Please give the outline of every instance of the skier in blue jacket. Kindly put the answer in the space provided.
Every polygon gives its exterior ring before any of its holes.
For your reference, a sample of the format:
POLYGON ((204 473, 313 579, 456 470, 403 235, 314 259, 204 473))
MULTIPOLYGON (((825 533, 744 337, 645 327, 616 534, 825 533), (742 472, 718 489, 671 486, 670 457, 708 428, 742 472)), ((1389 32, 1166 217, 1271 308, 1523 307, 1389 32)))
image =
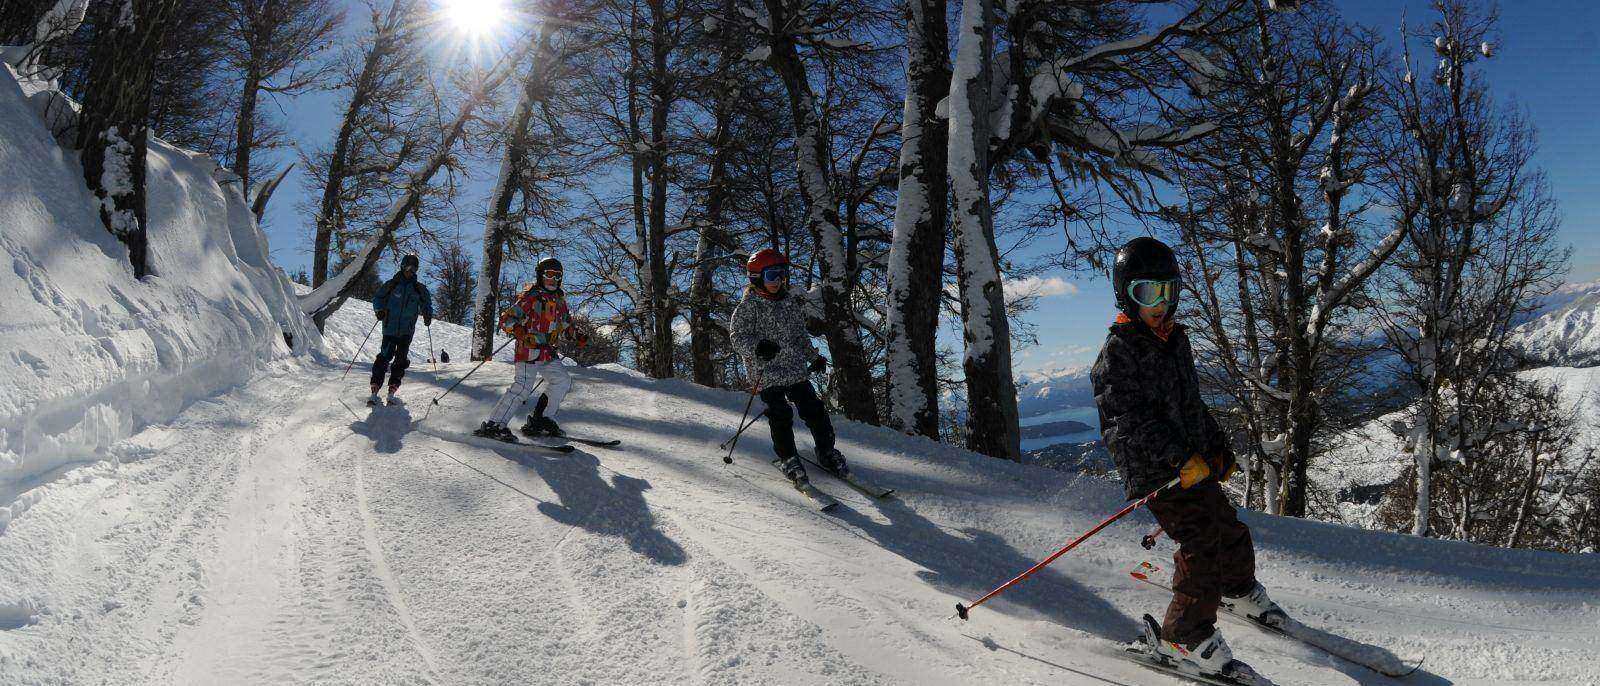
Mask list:
POLYGON ((370 383, 371 395, 367 404, 376 405, 379 401, 378 391, 388 377, 388 402, 392 404, 409 362, 409 352, 418 316, 422 317, 425 326, 431 326, 433 315, 430 292, 418 280, 419 259, 415 254, 407 254, 402 258, 400 270, 380 287, 373 298, 373 305, 376 317, 384 323, 382 343, 373 365, 370 383))

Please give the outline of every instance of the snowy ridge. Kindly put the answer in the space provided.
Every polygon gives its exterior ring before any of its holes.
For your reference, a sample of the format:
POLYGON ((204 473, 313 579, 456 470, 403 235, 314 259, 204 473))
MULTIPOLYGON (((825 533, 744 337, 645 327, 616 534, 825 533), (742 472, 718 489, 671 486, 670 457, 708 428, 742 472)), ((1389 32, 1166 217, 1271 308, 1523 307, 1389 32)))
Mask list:
POLYGON ((19 494, 50 479, 64 466, 114 457, 106 449, 142 426, 170 419, 191 402, 245 382, 265 363, 290 353, 320 344, 294 307, 287 279, 269 262, 267 244, 236 184, 218 183, 216 162, 152 139, 149 148, 148 197, 150 257, 156 275, 143 281, 133 279, 125 248, 102 227, 75 154, 58 146, 51 134, 76 108, 47 84, 19 80, 9 68, 0 69, 0 167, 8 170, 0 184, 0 301, 6 302, 0 331, 0 475, 0 531, 33 500, 19 494))
POLYGON ((1600 317, 1600 282, 1566 285, 1547 299, 1535 318, 1519 327, 1512 335, 1510 344, 1530 360, 1552 366, 1569 367, 1586 367, 1600 365, 1600 317))

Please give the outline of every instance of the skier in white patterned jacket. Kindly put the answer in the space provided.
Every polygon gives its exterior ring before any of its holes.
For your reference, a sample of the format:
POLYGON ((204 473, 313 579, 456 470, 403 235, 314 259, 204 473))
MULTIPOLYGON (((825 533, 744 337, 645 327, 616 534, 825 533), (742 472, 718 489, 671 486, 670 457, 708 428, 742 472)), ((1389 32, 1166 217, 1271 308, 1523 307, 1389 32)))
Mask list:
POLYGON ((848 476, 848 465, 834 445, 835 435, 829 416, 811 384, 809 374, 823 371, 827 362, 812 345, 807 327, 804 303, 787 290, 790 262, 782 253, 770 248, 757 252, 748 259, 746 267, 751 284, 732 318, 732 344, 753 374, 763 402, 777 458, 772 461, 798 488, 803 488, 809 480, 794 442, 793 421, 796 410, 813 435, 818 464, 839 476, 848 476))

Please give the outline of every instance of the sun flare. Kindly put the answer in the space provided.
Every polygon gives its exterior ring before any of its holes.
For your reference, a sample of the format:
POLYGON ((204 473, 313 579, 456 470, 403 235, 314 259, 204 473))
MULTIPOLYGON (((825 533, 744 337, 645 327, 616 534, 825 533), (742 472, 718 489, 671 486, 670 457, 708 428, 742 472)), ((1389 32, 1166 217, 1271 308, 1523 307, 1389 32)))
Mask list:
POLYGON ((507 19, 508 13, 503 0, 442 0, 442 9, 451 24, 464 33, 474 36, 482 36, 495 32, 507 19))

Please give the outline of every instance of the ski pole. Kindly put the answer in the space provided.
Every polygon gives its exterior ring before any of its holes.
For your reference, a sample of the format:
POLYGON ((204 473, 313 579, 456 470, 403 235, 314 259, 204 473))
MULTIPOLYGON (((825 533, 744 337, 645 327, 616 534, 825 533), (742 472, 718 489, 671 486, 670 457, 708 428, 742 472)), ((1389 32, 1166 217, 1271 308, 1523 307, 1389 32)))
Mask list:
POLYGON ((432 401, 432 405, 438 405, 440 400, 449 394, 458 386, 485 364, 489 361, 493 359, 495 355, 507 345, 514 341, 516 338, 509 338, 498 347, 488 356, 460 379, 439 396, 435 397, 432 401))
POLYGON ((368 341, 380 322, 380 320, 375 320, 373 325, 364 339, 358 349, 357 353, 352 358, 341 376, 341 382, 345 379, 356 361, 364 350, 365 343, 368 341))
MULTIPOLYGON (((753 401, 758 393, 752 390, 739 423, 740 425, 733 436, 719 445, 719 449, 726 447, 728 452, 723 458, 724 464, 732 464, 732 454, 739 438, 745 430, 764 414, 765 409, 747 424, 745 421, 753 404, 753 401)), ((759 385, 759 378, 757 378, 757 388, 759 385)))
POLYGON ((1141 499, 1130 504, 1024 572, 968 605, 956 604, 957 614, 962 620, 966 620, 970 610, 980 605, 1030 576, 1125 515, 1142 506, 1159 494, 1180 482, 1179 476, 1174 478, 1141 499))
POLYGON ((436 375, 438 371, 438 363, 431 334, 431 324, 426 327, 427 328, 429 343, 429 352, 430 360, 433 365, 433 370, 436 375))

